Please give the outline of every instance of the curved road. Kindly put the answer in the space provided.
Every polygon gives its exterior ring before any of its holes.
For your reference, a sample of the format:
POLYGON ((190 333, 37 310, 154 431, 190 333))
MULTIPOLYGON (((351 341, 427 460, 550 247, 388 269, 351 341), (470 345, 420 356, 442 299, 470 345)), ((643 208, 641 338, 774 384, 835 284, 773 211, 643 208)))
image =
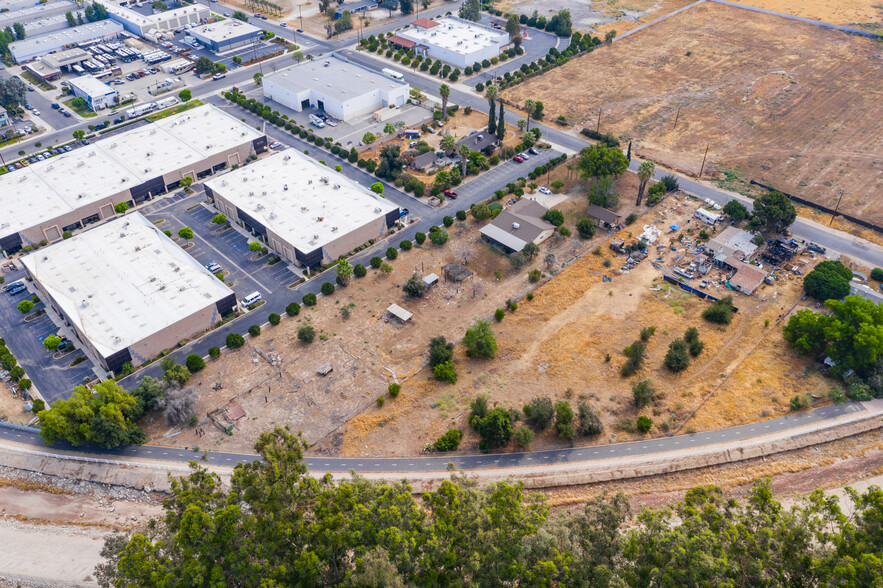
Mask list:
MULTIPOLYGON (((861 403, 852 402, 845 404, 827 406, 770 420, 728 428, 685 435, 606 445, 586 446, 531 452, 470 455, 456 455, 432 457, 412 456, 387 458, 367 457, 334 457, 308 456, 304 459, 310 471, 331 472, 390 473, 401 474, 447 471, 449 463, 461 470, 480 470, 586 462, 615 458, 621 458, 703 447, 749 439, 869 410, 861 403)), ((66 443, 56 443, 54 449, 78 453, 86 457, 123 461, 132 458, 182 463, 203 458, 203 450, 196 451, 174 447, 152 446, 132 446, 115 450, 97 448, 73 447, 66 443)), ((45 449, 37 429, 0 423, 0 439, 45 449)), ((233 467, 236 463, 255 461, 259 457, 253 454, 219 452, 209 451, 204 464, 233 467)))

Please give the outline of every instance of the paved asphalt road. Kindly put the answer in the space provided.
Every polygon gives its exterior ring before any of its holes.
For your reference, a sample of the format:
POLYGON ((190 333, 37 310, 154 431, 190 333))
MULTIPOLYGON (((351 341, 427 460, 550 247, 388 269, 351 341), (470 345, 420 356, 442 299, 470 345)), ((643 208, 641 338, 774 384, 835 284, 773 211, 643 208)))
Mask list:
MULTIPOLYGON (((708 446, 753 438, 827 420, 843 415, 868 410, 860 403, 851 402, 843 405, 833 405, 765 421, 729 428, 686 435, 607 445, 587 446, 531 452, 427 457, 409 456, 390 458, 362 457, 334 457, 308 456, 305 460, 309 469, 318 472, 332 472, 393 473, 442 472, 447 470, 449 463, 460 470, 480 470, 582 462, 638 456, 708 446)), ((66 443, 56 443, 52 449, 78 452, 90 457, 104 459, 136 458, 172 462, 184 462, 201 459, 204 452, 172 447, 150 446, 132 446, 116 450, 104 450, 100 448, 74 448, 66 443)), ((45 448, 37 430, 0 423, 0 438, 17 443, 45 448)), ((232 466, 239 462, 249 462, 258 459, 254 454, 232 453, 209 451, 205 464, 219 466, 232 466)))

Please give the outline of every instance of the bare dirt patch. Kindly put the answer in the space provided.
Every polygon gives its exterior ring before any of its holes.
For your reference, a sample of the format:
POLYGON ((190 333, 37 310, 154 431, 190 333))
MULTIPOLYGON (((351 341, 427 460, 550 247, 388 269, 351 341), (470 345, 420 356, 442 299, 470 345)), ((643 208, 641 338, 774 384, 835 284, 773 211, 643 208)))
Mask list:
POLYGON ((712 169, 719 172, 734 170, 756 180, 833 208, 842 189, 845 193, 839 210, 883 225, 883 210, 877 198, 883 185, 883 90, 866 82, 883 76, 883 47, 875 41, 792 21, 707 2, 691 9, 503 93, 515 104, 530 98, 542 99, 550 116, 564 115, 580 125, 594 126, 598 108, 602 107, 601 130, 636 139, 636 152, 687 173, 698 173, 707 144, 712 169))
POLYGON ((740 3, 774 11, 835 24, 856 24, 879 23, 883 20, 883 8, 874 0, 741 0, 740 3))
POLYGON ((620 34, 665 15, 690 4, 693 0, 565 0, 561 2, 551 3, 546 0, 503 0, 495 6, 505 12, 513 12, 530 16, 536 11, 539 16, 545 16, 548 20, 556 11, 569 10, 575 30, 592 31, 603 34, 610 30, 615 30, 620 34))

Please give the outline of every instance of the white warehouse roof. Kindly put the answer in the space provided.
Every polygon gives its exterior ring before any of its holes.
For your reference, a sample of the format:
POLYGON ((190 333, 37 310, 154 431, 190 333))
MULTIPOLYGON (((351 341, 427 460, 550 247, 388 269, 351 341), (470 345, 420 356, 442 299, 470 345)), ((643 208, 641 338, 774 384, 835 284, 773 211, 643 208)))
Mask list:
POLYGON ((324 59, 310 61, 297 66, 265 77, 264 83, 274 83, 287 90, 297 93, 307 90, 314 90, 342 102, 353 99, 376 90, 390 90, 409 85, 405 82, 399 81, 331 54, 324 59))
POLYGON ((425 45, 431 45, 457 53, 464 54, 470 54, 479 50, 507 44, 510 36, 504 31, 499 31, 455 17, 446 17, 434 21, 438 25, 430 28, 414 27, 401 30, 397 34, 401 37, 425 45))
POLYGON ((296 150, 290 149, 265 158, 205 183, 211 190, 263 224, 272 231, 302 252, 314 251, 377 218, 383 217, 398 207, 348 179, 334 170, 316 162, 296 150))
POLYGON ((136 212, 23 257, 22 261, 30 273, 61 308, 64 313, 104 357, 128 347, 229 296, 233 292, 143 216, 136 212))
POLYGON ((188 32, 199 39, 201 37, 207 40, 222 43, 233 38, 238 38, 244 35, 249 35, 256 36, 262 34, 262 29, 236 19, 230 18, 225 20, 207 24, 196 27, 188 32))
POLYGON ((91 97, 104 96, 110 94, 115 94, 117 91, 112 88, 92 75, 86 75, 69 79, 68 82, 72 88, 76 88, 81 92, 91 97))
POLYGON ((0 176, 0 210, 5 211, 0 218, 0 238, 19 232, 157 177, 220 153, 262 136, 256 129, 210 105, 205 105, 154 122, 31 165, 15 172, 0 176))

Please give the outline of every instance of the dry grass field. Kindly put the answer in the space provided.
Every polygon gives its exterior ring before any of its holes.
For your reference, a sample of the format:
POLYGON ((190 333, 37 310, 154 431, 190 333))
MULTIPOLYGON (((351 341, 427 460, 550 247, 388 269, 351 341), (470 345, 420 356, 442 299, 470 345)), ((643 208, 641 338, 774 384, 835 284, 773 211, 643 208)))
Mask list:
POLYGON ((578 126, 594 126, 598 107, 602 108, 601 130, 636 139, 637 153, 688 173, 697 173, 707 144, 712 171, 733 171, 832 208, 843 189, 842 211, 883 224, 883 209, 878 198, 883 184, 883 88, 869 81, 883 78, 883 45, 872 40, 708 2, 504 92, 506 98, 518 104, 529 98, 542 99, 550 118, 562 114, 578 126))

